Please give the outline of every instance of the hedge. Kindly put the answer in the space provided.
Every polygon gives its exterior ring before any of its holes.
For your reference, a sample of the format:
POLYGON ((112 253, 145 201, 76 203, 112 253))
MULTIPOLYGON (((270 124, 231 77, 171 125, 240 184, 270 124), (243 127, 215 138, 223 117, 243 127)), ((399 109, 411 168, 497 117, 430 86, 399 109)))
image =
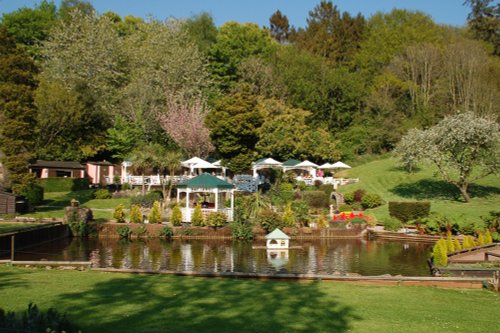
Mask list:
POLYGON ((45 192, 66 192, 82 190, 89 188, 89 180, 86 178, 44 178, 39 180, 40 185, 43 187, 45 192))
POLYGON ((405 223, 409 221, 414 220, 418 218, 426 217, 430 214, 431 203, 426 201, 418 201, 414 202, 389 202, 389 210, 390 216, 396 218, 401 221, 405 223))
POLYGON ((319 208, 327 208, 329 205, 329 198, 325 192, 323 191, 305 191, 300 194, 302 194, 302 198, 310 207, 319 208))

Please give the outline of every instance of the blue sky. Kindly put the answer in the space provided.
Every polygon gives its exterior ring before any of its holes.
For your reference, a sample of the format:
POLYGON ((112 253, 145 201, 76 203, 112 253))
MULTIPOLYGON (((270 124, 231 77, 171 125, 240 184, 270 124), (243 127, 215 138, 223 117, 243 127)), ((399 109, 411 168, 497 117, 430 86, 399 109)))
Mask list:
MULTIPOLYGON (((142 17, 153 16, 159 19, 163 19, 173 16, 179 18, 184 18, 205 11, 211 13, 217 25, 220 25, 227 21, 232 20, 240 22, 251 22, 267 26, 269 17, 278 9, 288 17, 291 24, 298 27, 305 26, 308 12, 318 4, 321 0, 174 0, 95 0, 90 1, 100 14, 110 10, 122 15, 132 15, 142 17)), ((353 14, 360 12, 367 17, 379 11, 387 12, 395 8, 402 8, 422 11, 428 14, 438 23, 459 26, 464 25, 470 8, 462 5, 464 0, 337 0, 332 2, 342 11, 347 11, 353 14)), ((31 7, 40 0, 0 0, 0 13, 10 12, 24 6, 31 7)), ((56 4, 60 4, 60 0, 55 0, 56 4)))

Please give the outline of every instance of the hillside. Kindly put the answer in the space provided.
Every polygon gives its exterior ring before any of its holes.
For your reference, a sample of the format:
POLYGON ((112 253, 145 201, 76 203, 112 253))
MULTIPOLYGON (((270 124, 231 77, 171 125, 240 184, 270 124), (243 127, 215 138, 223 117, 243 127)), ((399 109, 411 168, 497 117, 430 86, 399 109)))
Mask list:
POLYGON ((500 177, 493 175, 487 177, 472 185, 470 191, 472 199, 470 203, 464 203, 458 190, 454 186, 443 181, 435 174, 436 170, 432 168, 422 168, 413 173, 408 173, 398 167, 396 158, 385 157, 338 173, 337 177, 341 176, 360 179, 359 183, 340 187, 339 191, 343 193, 361 189, 381 195, 387 204, 370 211, 380 219, 388 216, 387 201, 422 200, 428 200, 432 202, 431 211, 438 212, 451 218, 460 223, 472 221, 479 222, 481 216, 487 215, 489 211, 500 208, 500 177))

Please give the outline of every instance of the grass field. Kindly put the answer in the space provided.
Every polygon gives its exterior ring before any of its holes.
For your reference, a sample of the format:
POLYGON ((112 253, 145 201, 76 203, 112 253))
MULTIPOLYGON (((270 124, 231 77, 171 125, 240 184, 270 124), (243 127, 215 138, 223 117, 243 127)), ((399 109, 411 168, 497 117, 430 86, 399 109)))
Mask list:
POLYGON ((68 206, 73 198, 78 200, 82 206, 91 208, 95 219, 107 220, 111 219, 114 208, 120 204, 122 204, 126 207, 128 207, 130 203, 130 198, 95 199, 94 200, 92 194, 95 190, 79 190, 81 191, 67 192, 50 192, 44 193, 44 202, 42 206, 38 207, 34 213, 25 214, 24 216, 40 218, 60 218, 64 217, 64 207, 68 206))
POLYGON ((17 231, 30 228, 35 228, 39 226, 33 224, 15 223, 8 223, 0 222, 0 234, 3 234, 17 231))
POLYGON ((463 290, 426 287, 386 286, 366 286, 329 282, 297 282, 219 279, 150 275, 143 275, 13 268, 2 266, 0 270, 0 308, 12 311, 21 311, 27 308, 28 302, 35 302, 43 311, 51 306, 64 313, 85 332, 300 332, 442 332, 447 331, 472 333, 477 332, 493 332, 498 330, 498 310, 500 306, 500 295, 484 290, 463 290))
MULTIPOLYGON (((340 172, 336 177, 342 176, 352 178, 360 178, 360 183, 342 186, 338 190, 344 193, 360 189, 379 194, 386 201, 423 200, 431 201, 431 211, 435 211, 452 218, 460 223, 468 221, 481 222, 480 216, 486 216, 490 210, 500 210, 500 177, 492 175, 476 182, 470 189, 472 200, 468 203, 463 202, 459 191, 453 186, 443 181, 435 174, 436 170, 431 168, 423 168, 413 173, 408 173, 397 166, 397 159, 388 157, 374 161, 340 172)), ((387 204, 370 211, 380 219, 384 219, 389 216, 387 204)))

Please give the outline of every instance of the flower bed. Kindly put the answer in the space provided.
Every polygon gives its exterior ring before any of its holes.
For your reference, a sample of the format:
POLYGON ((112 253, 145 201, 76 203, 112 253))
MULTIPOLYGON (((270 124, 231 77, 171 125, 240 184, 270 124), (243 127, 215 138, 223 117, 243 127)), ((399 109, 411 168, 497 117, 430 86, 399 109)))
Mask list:
POLYGON ((352 212, 344 212, 337 214, 335 214, 332 216, 332 220, 335 221, 348 222, 352 219, 356 217, 362 218, 366 218, 367 217, 360 212, 354 212, 350 211, 352 212))

